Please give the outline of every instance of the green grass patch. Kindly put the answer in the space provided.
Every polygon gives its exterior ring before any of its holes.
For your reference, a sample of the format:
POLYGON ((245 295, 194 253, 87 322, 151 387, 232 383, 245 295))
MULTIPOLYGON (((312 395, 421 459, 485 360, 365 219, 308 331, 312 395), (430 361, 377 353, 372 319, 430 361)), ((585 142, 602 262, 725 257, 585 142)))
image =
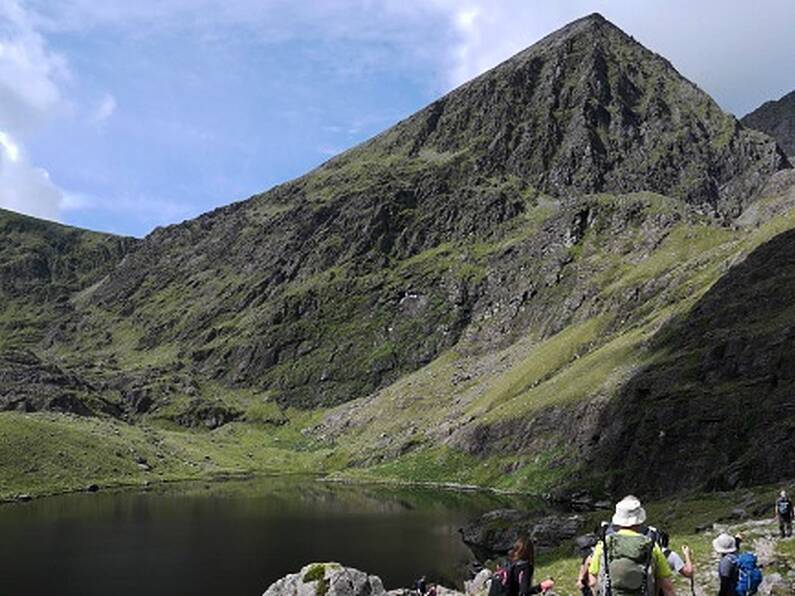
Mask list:
POLYGON ((582 353, 587 352, 588 347, 597 340, 606 322, 605 318, 597 317, 580 324, 570 326, 558 334, 540 343, 528 352, 526 356, 505 374, 497 378, 485 393, 483 397, 475 402, 472 407, 473 411, 496 407, 530 391, 569 364, 582 353))
POLYGON ((146 481, 187 480, 230 474, 313 474, 336 470, 346 463, 343 456, 303 435, 302 429, 316 422, 323 412, 287 412, 288 422, 279 426, 232 423, 215 430, 201 432, 127 424, 115 420, 54 414, 24 414, 13 412, 0 412, 0 499, 23 493, 34 495, 80 490, 91 484, 110 486, 142 483, 146 481))

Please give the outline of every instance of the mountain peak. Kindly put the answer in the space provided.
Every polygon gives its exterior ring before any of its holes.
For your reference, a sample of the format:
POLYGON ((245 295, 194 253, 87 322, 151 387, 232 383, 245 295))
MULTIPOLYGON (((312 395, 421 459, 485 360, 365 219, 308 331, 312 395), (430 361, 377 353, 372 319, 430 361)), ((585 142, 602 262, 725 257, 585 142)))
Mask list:
POLYGON ((596 12, 568 24, 484 74, 457 89, 367 145, 365 151, 413 156, 431 152, 469 159, 476 170, 486 176, 514 175, 541 191, 562 197, 602 191, 625 192, 652 190, 678 198, 727 219, 734 216, 760 191, 765 179, 788 163, 773 140, 745 129, 693 83, 682 77, 668 61, 643 46, 596 12))
POLYGON ((548 35, 551 36, 562 32, 591 27, 599 27, 606 24, 616 27, 599 12, 594 12, 574 20, 548 35))
POLYGON ((790 156, 795 156, 795 90, 774 101, 768 101, 752 112, 743 117, 742 124, 766 133, 775 138, 783 150, 790 156))

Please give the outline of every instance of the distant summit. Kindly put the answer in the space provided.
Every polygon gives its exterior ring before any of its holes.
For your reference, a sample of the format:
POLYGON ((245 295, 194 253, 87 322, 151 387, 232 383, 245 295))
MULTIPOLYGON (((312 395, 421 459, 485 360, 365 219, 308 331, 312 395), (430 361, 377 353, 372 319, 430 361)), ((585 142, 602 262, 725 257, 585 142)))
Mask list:
POLYGON ((746 126, 767 133, 775 139, 788 156, 795 157, 795 90, 776 101, 769 101, 742 118, 741 122, 746 126))
POLYGON ((679 74, 667 60, 650 51, 597 13, 570 23, 476 79, 460 87, 372 142, 367 149, 412 156, 424 151, 467 155, 482 176, 512 174, 555 196, 568 196, 585 192, 650 190, 665 193, 726 217, 738 214, 743 206, 760 188, 765 178, 787 163, 771 139, 743 128, 732 115, 724 113, 710 97, 679 74))

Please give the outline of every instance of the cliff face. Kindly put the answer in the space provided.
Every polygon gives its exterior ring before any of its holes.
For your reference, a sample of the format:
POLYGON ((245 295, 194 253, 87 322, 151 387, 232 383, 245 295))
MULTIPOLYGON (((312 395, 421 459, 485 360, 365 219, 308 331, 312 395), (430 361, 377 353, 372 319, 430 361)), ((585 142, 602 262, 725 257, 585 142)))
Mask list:
POLYGON ((42 333, 55 318, 69 310, 69 301, 78 291, 99 281, 112 270, 135 245, 134 239, 114 237, 49 223, 0 209, 0 298, 4 307, 0 310, 0 347, 14 345, 29 345, 41 340, 42 333))
MULTIPOLYGON (((30 249, 1 278, 0 286, 20 293, 20 284, 62 289, 59 308, 40 323, 16 323, 22 330, 39 329, 21 344, 34 351, 7 355, 4 366, 7 390, 0 404, 9 409, 57 409, 214 428, 244 418, 289 425, 288 411, 337 407, 305 433, 335 450, 348 464, 373 468, 397 460, 384 474, 410 474, 399 463, 441 450, 479 460, 510 455, 508 475, 518 481, 542 470, 553 483, 598 452, 614 466, 635 464, 616 455, 632 437, 623 408, 641 399, 643 411, 657 412, 657 403, 631 389, 636 375, 651 375, 669 348, 657 336, 690 310, 726 272, 728 262, 752 251, 769 228, 748 229, 779 217, 779 232, 790 226, 783 195, 789 192, 788 163, 773 139, 743 127, 673 67, 596 14, 573 23, 369 141, 296 180, 182 224, 159 229, 139 243, 85 234, 53 251, 66 260, 36 265, 39 252, 30 249)), ((672 484, 685 487, 699 480, 683 471, 672 484)), ((704 330, 724 323, 704 319, 704 330)))
POLYGON ((769 101, 742 118, 742 124, 747 127, 764 132, 774 138, 787 155, 795 157, 795 90, 776 101, 769 101))
POLYGON ((80 292, 103 279, 135 248, 136 240, 80 230, 0 210, 0 345, 0 409, 51 410, 89 414, 92 410, 84 403, 96 401, 85 381, 53 364, 45 363, 30 350, 40 346, 47 336, 74 312, 74 301, 80 292))

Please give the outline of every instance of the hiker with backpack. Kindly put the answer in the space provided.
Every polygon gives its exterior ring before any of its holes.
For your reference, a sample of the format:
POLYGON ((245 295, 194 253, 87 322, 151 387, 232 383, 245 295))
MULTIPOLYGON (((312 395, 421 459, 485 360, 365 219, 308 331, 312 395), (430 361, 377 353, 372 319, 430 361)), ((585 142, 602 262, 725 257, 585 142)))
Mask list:
POLYGON ((554 587, 555 583, 553 579, 549 578, 536 585, 531 584, 534 571, 534 544, 527 536, 521 536, 516 541, 510 552, 508 563, 494 573, 489 590, 489 596, 526 596, 548 591, 554 587))
POLYGON ((677 552, 670 548, 670 535, 666 532, 660 531, 658 535, 658 543, 672 571, 686 578, 692 578, 694 574, 694 566, 692 560, 692 550, 685 544, 682 550, 684 557, 684 561, 677 552))
POLYGON ((646 513, 639 500, 633 496, 627 496, 616 505, 612 523, 616 531, 610 534, 605 531, 592 556, 589 571, 590 584, 595 594, 602 596, 651 596, 656 594, 658 589, 664 596, 675 596, 671 570, 659 546, 654 539, 642 533, 643 525, 646 520, 646 513))
POLYGON ((737 540, 724 532, 713 541, 713 548, 721 557, 718 568, 718 573, 720 581, 720 586, 718 596, 749 596, 756 594, 763 578, 761 570, 758 565, 757 557, 752 553, 738 553, 737 540))
POLYGON ((677 552, 670 548, 670 535, 664 531, 660 531, 657 535, 658 543, 665 557, 672 572, 690 580, 691 593, 695 595, 694 578, 694 566, 692 560, 692 552, 689 546, 684 545, 682 549, 684 560, 679 556, 677 552))
POLYGON ((776 516, 779 522, 780 533, 782 538, 788 537, 792 536, 793 508, 793 504, 788 496, 786 491, 782 490, 779 497, 776 502, 776 516))

